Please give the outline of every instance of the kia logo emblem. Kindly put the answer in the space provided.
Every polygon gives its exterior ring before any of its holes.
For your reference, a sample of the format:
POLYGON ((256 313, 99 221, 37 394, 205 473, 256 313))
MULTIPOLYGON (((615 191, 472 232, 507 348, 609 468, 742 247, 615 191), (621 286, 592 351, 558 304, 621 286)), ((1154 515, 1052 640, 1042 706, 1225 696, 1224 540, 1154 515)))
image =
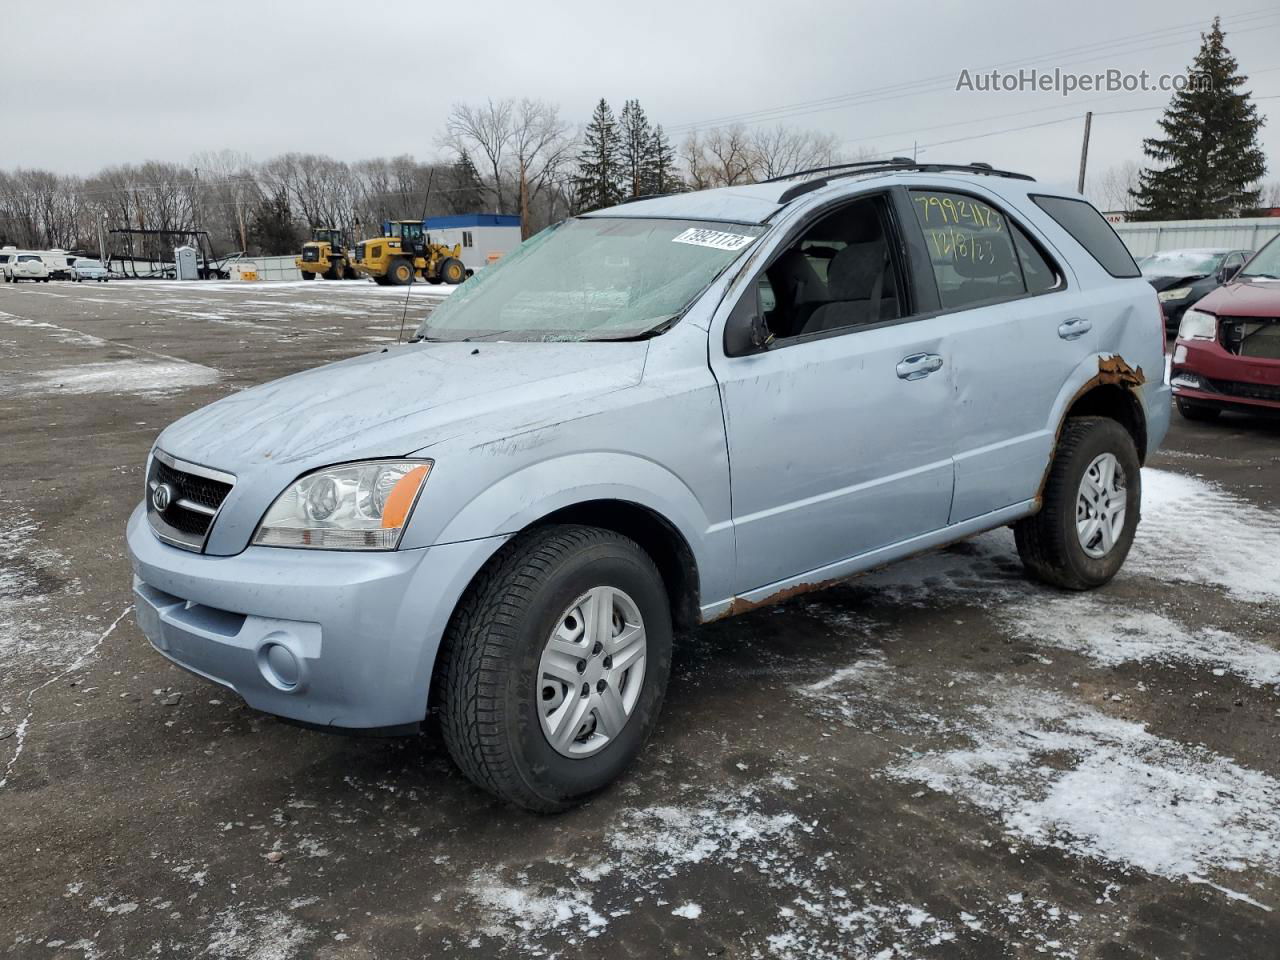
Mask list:
POLYGON ((161 483, 153 490, 152 497, 152 503, 157 512, 164 512, 174 500, 174 490, 170 485, 161 483))

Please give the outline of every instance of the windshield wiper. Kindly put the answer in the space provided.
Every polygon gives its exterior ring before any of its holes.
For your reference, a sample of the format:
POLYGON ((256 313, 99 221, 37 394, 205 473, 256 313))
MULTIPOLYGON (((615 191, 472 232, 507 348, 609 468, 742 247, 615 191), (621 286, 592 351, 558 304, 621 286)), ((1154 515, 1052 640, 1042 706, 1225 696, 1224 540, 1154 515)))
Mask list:
POLYGON ((676 324, 684 313, 680 313, 666 317, 649 327, 635 333, 611 337, 596 337, 582 338, 588 342, 619 342, 638 341, 653 338, 664 333, 676 324))
POLYGON ((1280 280, 1280 276, 1267 273, 1250 273, 1241 275, 1243 279, 1253 279, 1257 278, 1275 280, 1280 280))

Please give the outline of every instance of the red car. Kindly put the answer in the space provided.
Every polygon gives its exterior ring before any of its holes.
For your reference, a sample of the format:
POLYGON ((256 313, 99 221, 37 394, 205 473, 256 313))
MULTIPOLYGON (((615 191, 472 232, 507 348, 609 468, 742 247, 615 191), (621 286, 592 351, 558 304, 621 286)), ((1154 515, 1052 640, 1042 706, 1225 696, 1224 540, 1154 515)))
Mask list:
POLYGON ((1266 244, 1239 272, 1231 282, 1208 294, 1182 316, 1171 364, 1170 381, 1178 411, 1189 420, 1213 420, 1224 410, 1252 413, 1280 413, 1280 236, 1266 244))

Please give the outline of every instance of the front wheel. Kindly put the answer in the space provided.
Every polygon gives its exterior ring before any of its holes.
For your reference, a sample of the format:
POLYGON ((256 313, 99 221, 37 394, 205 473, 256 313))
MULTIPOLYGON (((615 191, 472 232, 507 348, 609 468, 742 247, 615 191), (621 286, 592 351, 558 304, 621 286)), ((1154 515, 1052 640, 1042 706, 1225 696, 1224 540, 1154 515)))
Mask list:
POLYGON ((1129 552, 1140 516, 1141 480, 1137 451, 1130 433, 1115 420, 1101 417, 1075 417, 1064 424, 1044 488, 1041 512, 1017 522, 1014 527, 1017 549, 1027 571, 1044 582, 1063 589, 1084 590, 1104 585, 1117 573, 1129 552))
POLYGON ((388 282, 394 286, 406 285, 412 282, 414 278, 414 268, 406 259, 396 259, 390 264, 387 274, 388 282))
POLYGON ((440 264, 438 275, 446 284, 455 285, 462 283, 466 278, 466 270, 461 261, 452 257, 448 257, 440 264))
POLYGON ((656 722, 669 674, 672 640, 670 610, 663 581, 651 558, 632 539, 594 527, 559 525, 532 530, 504 546, 468 590, 450 622, 440 654, 435 696, 445 742, 455 763, 476 785, 524 809, 546 813, 567 809, 614 781, 637 755, 656 722))

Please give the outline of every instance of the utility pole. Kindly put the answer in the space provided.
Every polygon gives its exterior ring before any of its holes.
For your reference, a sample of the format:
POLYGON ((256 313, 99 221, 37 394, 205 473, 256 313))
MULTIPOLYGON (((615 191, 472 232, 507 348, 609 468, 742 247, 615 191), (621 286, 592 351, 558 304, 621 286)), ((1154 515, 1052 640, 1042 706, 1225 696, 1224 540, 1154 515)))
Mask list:
POLYGON ((1087 159, 1091 129, 1092 111, 1086 112, 1078 179, 1078 192, 1083 195, 1085 186, 1087 159))
POLYGON ((104 267, 108 266, 105 250, 104 226, 107 220, 108 214, 104 211, 101 218, 98 222, 98 235, 100 250, 100 261, 104 267))

